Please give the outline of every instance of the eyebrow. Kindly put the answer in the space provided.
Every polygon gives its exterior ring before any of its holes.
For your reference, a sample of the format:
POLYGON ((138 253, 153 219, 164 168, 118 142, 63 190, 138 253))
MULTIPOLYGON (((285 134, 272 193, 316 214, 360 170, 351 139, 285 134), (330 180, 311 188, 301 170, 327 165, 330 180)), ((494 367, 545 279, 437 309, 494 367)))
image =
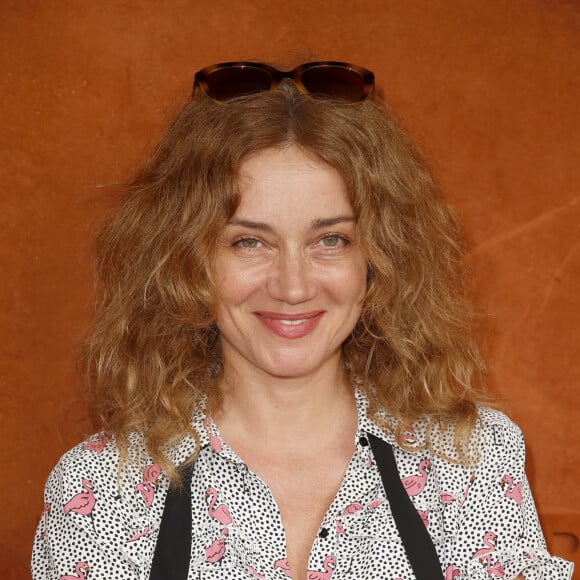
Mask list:
MULTIPOLYGON (((311 221, 311 230, 316 230, 346 222, 351 222, 355 221, 355 217, 346 215, 348 216, 338 216, 331 218, 324 218, 326 219, 318 218, 311 221)), ((228 225, 240 226, 261 231, 273 232, 273 228, 269 225, 265 223, 242 219, 233 219, 228 222, 228 225)))

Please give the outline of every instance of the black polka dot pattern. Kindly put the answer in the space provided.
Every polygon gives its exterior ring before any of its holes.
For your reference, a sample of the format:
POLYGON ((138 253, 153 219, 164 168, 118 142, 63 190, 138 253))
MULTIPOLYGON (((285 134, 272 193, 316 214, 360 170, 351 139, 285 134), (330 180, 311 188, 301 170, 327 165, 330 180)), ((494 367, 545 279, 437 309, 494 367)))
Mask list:
MULTIPOLYGON (((450 462, 423 451, 403 451, 366 416, 366 398, 357 391, 359 419, 355 452, 349 464, 341 486, 325 516, 313 544, 308 565, 308 580, 412 580, 414 576, 395 524, 366 435, 370 433, 394 445, 398 469, 405 488, 434 541, 446 580, 512 578, 522 572, 527 580, 570 580, 573 564, 548 555, 524 470, 524 442, 520 431, 504 414, 483 408, 480 412, 479 463, 471 468, 450 462)), ((141 435, 132 434, 129 461, 119 473, 119 456, 113 436, 99 433, 64 455, 47 480, 43 512, 35 537, 32 562, 33 580, 148 580, 169 481, 147 455, 141 435)), ((193 468, 191 489, 192 507, 192 546, 189 579, 239 579, 288 580, 289 574, 284 531, 278 507, 267 485, 253 473, 221 438, 216 426, 200 412, 193 421, 203 444, 193 468)), ((186 438, 169 453, 176 465, 184 461, 196 449, 193 439, 186 438)), ((424 436, 425 425, 419 421, 408 434, 408 441, 419 449, 424 436)), ((452 455, 452 447, 443 450, 452 455)))

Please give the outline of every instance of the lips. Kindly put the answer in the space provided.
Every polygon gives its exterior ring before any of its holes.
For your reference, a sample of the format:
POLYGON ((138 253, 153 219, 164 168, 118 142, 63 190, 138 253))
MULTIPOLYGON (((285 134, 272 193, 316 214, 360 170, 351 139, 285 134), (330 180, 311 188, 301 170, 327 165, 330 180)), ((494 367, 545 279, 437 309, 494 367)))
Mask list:
POLYGON ((253 313, 262 324, 271 332, 279 337, 293 339, 301 338, 311 333, 316 327, 324 314, 324 310, 319 310, 302 313, 291 314, 266 311, 257 311, 253 313))

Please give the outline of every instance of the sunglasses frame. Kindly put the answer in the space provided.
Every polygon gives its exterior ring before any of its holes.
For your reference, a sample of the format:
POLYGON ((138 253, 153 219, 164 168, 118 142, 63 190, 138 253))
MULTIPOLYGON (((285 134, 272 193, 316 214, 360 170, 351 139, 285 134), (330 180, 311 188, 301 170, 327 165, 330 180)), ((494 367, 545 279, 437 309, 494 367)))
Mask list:
MULTIPOLYGON (((230 99, 217 99, 212 93, 209 83, 211 74, 224 69, 238 69, 251 68, 258 69, 267 73, 270 79, 270 87, 263 90, 275 90, 283 79, 291 79, 300 92, 316 97, 317 93, 311 93, 301 80, 303 73, 315 68, 334 67, 340 69, 347 69, 353 71, 359 75, 363 85, 361 96, 357 101, 346 101, 352 104, 359 102, 374 94, 374 73, 358 65, 339 61, 319 61, 304 63, 288 71, 282 71, 264 63, 249 61, 233 61, 211 65, 202 69, 195 73, 193 88, 194 95, 197 86, 209 97, 218 102, 224 103, 230 99)), ((254 93, 240 93, 241 96, 254 93)), ((332 99, 332 95, 322 95, 332 99)))

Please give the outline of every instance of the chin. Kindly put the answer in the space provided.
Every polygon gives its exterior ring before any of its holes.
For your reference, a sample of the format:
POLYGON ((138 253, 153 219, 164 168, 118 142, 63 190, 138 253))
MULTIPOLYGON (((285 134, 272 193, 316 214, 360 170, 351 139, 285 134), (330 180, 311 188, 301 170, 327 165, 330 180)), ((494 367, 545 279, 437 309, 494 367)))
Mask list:
POLYGON ((286 353, 274 357, 270 356, 267 362, 263 365, 259 365, 266 373, 279 378, 296 378, 309 375, 334 360, 334 357, 312 357, 312 353, 295 353, 290 356, 286 353))

